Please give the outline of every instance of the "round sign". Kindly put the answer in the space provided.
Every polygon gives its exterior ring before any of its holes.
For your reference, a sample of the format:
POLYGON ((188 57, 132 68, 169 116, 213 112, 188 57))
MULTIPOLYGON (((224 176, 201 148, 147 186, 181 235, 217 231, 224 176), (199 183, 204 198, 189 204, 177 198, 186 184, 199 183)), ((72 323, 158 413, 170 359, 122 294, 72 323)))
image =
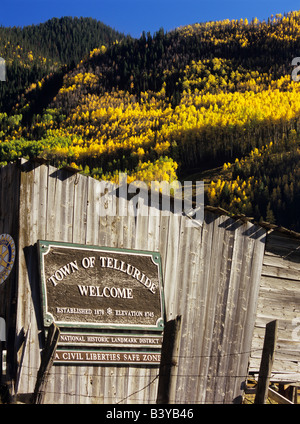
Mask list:
POLYGON ((1 284, 6 280, 10 273, 13 267, 15 259, 15 244, 13 238, 8 234, 3 234, 1 235, 0 236, 0 284, 1 284))

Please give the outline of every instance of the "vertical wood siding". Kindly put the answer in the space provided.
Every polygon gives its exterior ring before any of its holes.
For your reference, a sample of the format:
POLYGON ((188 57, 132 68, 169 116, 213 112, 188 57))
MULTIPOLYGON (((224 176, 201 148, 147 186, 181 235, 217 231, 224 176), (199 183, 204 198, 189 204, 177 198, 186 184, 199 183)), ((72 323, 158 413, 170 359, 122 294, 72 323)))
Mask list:
MULTIPOLYGON (((16 250, 18 253, 18 240, 19 222, 18 218, 19 208, 19 198, 20 170, 14 165, 11 164, 0 168, 0 234, 10 234, 14 240, 16 246, 16 250)), ((0 286, 0 316, 4 318, 6 322, 6 338, 7 344, 14 345, 15 333, 16 303, 16 277, 18 272, 17 257, 13 268, 9 276, 0 286)), ((13 350, 9 352, 8 359, 10 363, 14 363, 14 354, 13 350)), ((9 370, 12 374, 14 370, 10 368, 9 370)))
MULTIPOLYGON (((186 225, 188 218, 184 216, 164 216, 152 206, 147 217, 141 215, 142 207, 137 218, 130 215, 113 217, 99 216, 100 182, 88 177, 43 165, 38 167, 27 162, 21 174, 20 199, 20 212, 17 334, 24 329, 25 334, 29 328, 29 341, 24 358, 19 388, 19 393, 33 393, 44 337, 42 325, 36 243, 40 239, 124 248, 159 251, 162 257, 166 315, 168 321, 182 314, 182 330, 176 375, 176 389, 171 396, 171 403, 230 403, 236 401, 241 394, 241 384, 245 380, 247 373, 265 243, 265 230, 250 223, 241 223, 225 216, 220 216, 206 211, 203 226, 191 227, 186 225)), ((51 370, 45 399, 45 403, 156 403, 159 368, 148 366, 76 366, 54 365, 51 370)), ((128 205, 127 199, 118 199, 118 211, 123 211, 128 205)))
POLYGON ((268 235, 262 271, 261 283, 257 309, 257 315, 252 345, 252 353, 250 363, 249 371, 258 374, 264 338, 265 328, 266 324, 274 319, 278 319, 278 338, 275 353, 275 358, 272 369, 271 381, 300 383, 300 378, 300 239, 289 237, 276 231, 268 235))

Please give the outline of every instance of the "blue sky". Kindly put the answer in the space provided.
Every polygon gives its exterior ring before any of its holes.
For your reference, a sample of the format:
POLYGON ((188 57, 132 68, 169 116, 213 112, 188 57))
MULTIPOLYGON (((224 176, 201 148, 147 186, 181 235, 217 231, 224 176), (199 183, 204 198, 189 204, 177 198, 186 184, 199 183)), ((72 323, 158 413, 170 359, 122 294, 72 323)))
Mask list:
POLYGON ((0 3, 0 24, 4 26, 22 26, 44 22, 52 17, 73 16, 82 16, 95 18, 126 34, 130 34, 134 37, 140 37, 142 30, 153 32, 158 31, 162 26, 167 32, 179 26, 212 20, 233 19, 246 18, 250 20, 255 17, 261 20, 266 19, 273 14, 287 12, 300 9, 299 0, 255 0, 249 1, 237 0, 108 0, 7 0, 0 3))

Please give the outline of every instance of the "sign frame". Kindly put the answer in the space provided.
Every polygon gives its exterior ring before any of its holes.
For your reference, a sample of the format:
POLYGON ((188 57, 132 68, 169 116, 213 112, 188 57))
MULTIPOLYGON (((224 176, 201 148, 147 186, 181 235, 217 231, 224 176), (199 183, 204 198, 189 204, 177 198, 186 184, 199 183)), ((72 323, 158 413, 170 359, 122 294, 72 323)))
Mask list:
POLYGON ((61 328, 76 329, 80 331, 89 330, 132 330, 146 332, 163 332, 164 328, 165 316, 162 270, 161 257, 159 252, 109 247, 62 242, 38 240, 37 244, 38 250, 40 281, 42 304, 42 309, 44 325, 47 329, 53 322, 61 328), (157 292, 159 299, 160 316, 157 320, 155 325, 117 323, 65 321, 56 320, 49 310, 48 305, 48 301, 45 271, 45 256, 49 253, 51 248, 57 248, 62 249, 93 252, 94 254, 99 253, 112 253, 146 257, 150 259, 157 268, 157 279, 158 283, 157 292))
POLYGON ((93 365, 112 365, 110 364, 126 366, 131 365, 137 366, 136 365, 160 366, 161 358, 161 352, 131 351, 133 350, 92 350, 70 349, 57 349, 54 355, 54 365, 87 365, 85 364, 93 365), (64 355, 66 359, 63 358, 64 355))

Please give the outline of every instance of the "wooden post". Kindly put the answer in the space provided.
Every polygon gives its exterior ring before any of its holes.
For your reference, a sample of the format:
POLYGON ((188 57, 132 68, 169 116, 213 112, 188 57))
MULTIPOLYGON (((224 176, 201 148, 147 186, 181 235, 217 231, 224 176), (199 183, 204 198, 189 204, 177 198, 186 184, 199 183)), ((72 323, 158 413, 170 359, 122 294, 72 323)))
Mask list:
POLYGON ((56 349, 60 333, 59 329, 53 322, 49 328, 46 345, 42 353, 41 364, 37 376, 37 380, 32 400, 32 403, 39 404, 43 402, 43 400, 49 372, 52 365, 54 356, 56 349))
POLYGON ((180 340, 181 328, 181 316, 177 316, 175 319, 167 322, 165 327, 162 348, 161 361, 159 374, 159 378, 157 400, 157 404, 169 404, 172 392, 172 387, 174 386, 175 372, 176 367, 178 363, 178 357, 180 340))
POLYGON ((266 326, 266 330, 265 335, 262 355, 259 373, 258 382, 256 390, 255 404, 265 404, 268 396, 268 392, 272 367, 273 366, 274 356, 277 338, 278 324, 278 320, 270 321, 266 326))
POLYGON ((3 373, 2 365, 3 361, 3 348, 6 341, 6 324, 4 318, 0 317, 0 386, 2 385, 3 373))
POLYGON ((3 356, 2 341, 0 337, 0 387, 2 386, 3 374, 2 364, 3 362, 3 356))

